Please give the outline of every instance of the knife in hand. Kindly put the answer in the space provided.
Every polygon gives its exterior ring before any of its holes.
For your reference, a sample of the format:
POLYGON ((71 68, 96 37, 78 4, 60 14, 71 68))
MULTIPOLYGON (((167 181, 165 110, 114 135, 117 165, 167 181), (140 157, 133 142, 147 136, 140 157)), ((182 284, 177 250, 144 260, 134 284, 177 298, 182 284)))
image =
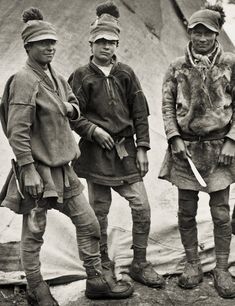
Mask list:
POLYGON ((189 163, 191 169, 195 177, 199 183, 202 187, 206 187, 207 185, 206 183, 200 174, 193 162, 191 158, 187 155, 187 159, 189 163))

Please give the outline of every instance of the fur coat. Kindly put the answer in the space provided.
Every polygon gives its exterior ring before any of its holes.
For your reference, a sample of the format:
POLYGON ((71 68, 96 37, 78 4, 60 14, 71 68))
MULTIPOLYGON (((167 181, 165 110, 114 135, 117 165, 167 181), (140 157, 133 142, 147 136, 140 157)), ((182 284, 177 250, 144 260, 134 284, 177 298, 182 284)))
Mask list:
POLYGON ((166 74, 163 82, 162 101, 162 111, 166 135, 169 145, 160 171, 159 178, 165 179, 171 182, 178 187, 183 189, 198 190, 203 190, 207 192, 211 192, 226 188, 230 184, 235 181, 235 165, 227 166, 222 166, 218 165, 218 159, 226 136, 235 141, 235 127, 233 91, 235 82, 235 56, 231 53, 224 52, 219 44, 211 57, 209 66, 201 65, 196 61, 191 52, 189 44, 186 50, 185 56, 177 59, 170 66, 166 74), (179 159, 172 154, 170 145, 171 139, 175 136, 179 136, 184 140, 188 150, 191 153, 193 161, 207 184, 206 188, 201 187, 194 177, 187 161, 179 159))

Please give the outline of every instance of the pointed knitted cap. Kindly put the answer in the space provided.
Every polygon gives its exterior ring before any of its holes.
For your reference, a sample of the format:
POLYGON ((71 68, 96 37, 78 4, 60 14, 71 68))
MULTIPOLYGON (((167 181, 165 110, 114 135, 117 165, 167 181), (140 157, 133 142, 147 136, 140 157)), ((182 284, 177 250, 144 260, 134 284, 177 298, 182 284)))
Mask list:
POLYGON ((25 10, 22 15, 23 20, 25 23, 21 35, 25 46, 28 42, 32 42, 49 39, 54 40, 58 40, 57 38, 56 31, 53 25, 50 23, 43 20, 43 16, 40 10, 36 8, 32 8, 25 10))
POLYGON ((103 38, 107 40, 119 40, 120 28, 118 19, 120 15, 119 16, 119 11, 115 4, 111 1, 107 1, 107 2, 100 4, 96 9, 97 19, 91 24, 89 42, 94 42, 98 40, 103 38))

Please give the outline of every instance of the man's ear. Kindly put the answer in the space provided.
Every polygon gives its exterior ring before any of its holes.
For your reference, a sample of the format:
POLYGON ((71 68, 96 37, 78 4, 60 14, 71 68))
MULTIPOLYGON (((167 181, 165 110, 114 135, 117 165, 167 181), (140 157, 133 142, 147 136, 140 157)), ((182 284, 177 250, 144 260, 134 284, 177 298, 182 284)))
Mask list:
POLYGON ((190 39, 192 31, 192 29, 187 29, 187 36, 190 41, 190 39))
POLYGON ((90 48, 92 55, 93 53, 93 42, 90 42, 90 48))
POLYGON ((28 53, 31 48, 31 44, 29 43, 24 46, 24 47, 27 53, 28 53))

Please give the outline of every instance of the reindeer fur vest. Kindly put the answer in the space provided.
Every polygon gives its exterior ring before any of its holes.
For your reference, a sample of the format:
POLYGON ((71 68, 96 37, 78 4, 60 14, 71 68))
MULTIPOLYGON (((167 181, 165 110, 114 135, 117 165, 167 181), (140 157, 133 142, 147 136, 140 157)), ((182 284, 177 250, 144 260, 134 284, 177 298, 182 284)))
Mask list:
POLYGON ((171 137, 179 136, 183 139, 188 151, 191 155, 194 163, 207 184, 206 188, 202 187, 195 178, 189 166, 187 160, 182 160, 173 155, 169 144, 159 175, 159 178, 167 180, 179 188, 184 189, 211 192, 224 189, 235 181, 235 163, 225 166, 219 166, 218 161, 225 137, 228 137, 235 141, 235 101, 233 97, 235 88, 235 55, 223 52, 219 44, 207 62, 207 65, 197 61, 191 53, 189 44, 184 57, 179 58, 171 64, 165 76, 163 84, 163 98, 162 111, 166 135, 170 145, 171 137))
POLYGON ((226 133, 229 129, 229 137, 235 140, 235 131, 233 119, 233 112, 234 108, 232 98, 232 94, 235 83, 235 55, 231 53, 224 53, 218 43, 218 47, 212 59, 209 67, 195 65, 193 57, 190 51, 190 47, 187 48, 185 56, 179 58, 171 64, 166 74, 163 84, 163 103, 162 107, 165 129, 168 140, 172 137, 178 135, 189 135, 206 136, 212 134, 218 134, 226 127, 226 133))

